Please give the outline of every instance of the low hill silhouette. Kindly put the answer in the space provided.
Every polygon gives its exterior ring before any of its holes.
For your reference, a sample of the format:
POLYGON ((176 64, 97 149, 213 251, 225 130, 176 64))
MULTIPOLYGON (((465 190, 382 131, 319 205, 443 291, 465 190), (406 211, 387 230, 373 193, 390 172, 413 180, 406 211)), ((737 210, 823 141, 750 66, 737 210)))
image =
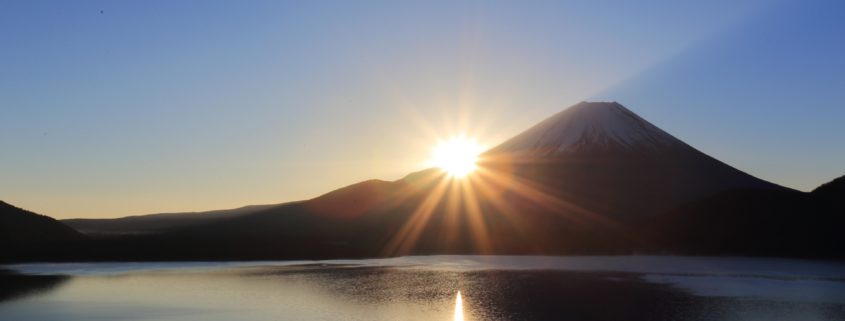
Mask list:
POLYGON ((257 212, 281 204, 271 204, 267 205, 250 205, 233 209, 199 212, 165 213, 131 216, 113 219, 66 219, 61 222, 84 234, 97 236, 104 235, 147 234, 158 233, 174 229, 232 218, 257 212))

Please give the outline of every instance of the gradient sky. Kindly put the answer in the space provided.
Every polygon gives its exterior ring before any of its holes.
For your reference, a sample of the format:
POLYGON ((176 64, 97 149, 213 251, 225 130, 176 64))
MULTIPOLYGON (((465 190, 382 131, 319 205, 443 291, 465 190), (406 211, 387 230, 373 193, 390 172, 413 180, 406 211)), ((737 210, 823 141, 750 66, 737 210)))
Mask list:
POLYGON ((700 150, 763 179, 805 191, 845 173, 845 20, 845 1, 418 1, 275 1, 243 3, 239 1, 6 1, 0 5, 0 200, 57 218, 126 216, 136 214, 217 209, 309 198, 369 178, 393 180, 423 168, 437 139, 463 133, 491 146, 568 106, 586 99, 615 100, 700 150))

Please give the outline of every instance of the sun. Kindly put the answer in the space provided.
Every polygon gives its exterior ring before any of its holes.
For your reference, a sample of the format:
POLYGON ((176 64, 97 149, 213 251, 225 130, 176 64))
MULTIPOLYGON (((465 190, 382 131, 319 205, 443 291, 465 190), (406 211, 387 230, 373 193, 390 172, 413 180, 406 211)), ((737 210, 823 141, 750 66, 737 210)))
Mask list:
POLYGON ((455 137, 441 142, 435 147, 430 164, 440 168, 453 177, 463 177, 471 173, 477 169, 477 162, 479 154, 483 151, 483 147, 473 140, 463 137, 455 137))

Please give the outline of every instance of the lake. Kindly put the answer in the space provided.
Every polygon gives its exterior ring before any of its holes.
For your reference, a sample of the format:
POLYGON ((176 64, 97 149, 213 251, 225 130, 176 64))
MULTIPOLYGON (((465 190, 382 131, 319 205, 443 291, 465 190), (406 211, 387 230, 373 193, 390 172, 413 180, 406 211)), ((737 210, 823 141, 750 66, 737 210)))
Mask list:
POLYGON ((461 315, 468 320, 845 320, 845 263, 786 259, 643 256, 585 257, 489 256, 413 256, 387 259, 312 261, 231 262, 21 264, 2 266, 0 297, 0 320, 406 320, 453 320, 461 315), (459 290, 462 304, 455 302, 459 290))

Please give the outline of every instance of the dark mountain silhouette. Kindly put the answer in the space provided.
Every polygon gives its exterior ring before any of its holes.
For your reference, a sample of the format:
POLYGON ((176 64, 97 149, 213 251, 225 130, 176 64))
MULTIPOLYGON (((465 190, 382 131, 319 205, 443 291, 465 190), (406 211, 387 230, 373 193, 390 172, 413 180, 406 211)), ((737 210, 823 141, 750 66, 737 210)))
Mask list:
POLYGON ((87 237, 53 218, 25 210, 0 201, 0 250, 0 262, 7 261, 26 261, 65 260, 77 257, 77 253, 66 250, 79 247, 87 241, 87 237))
POLYGON ((845 217, 845 175, 844 175, 829 182, 824 184, 813 190, 811 194, 815 200, 832 213, 841 217, 845 217))
POLYGON ((70 241, 77 241, 85 238, 82 234, 60 222, 50 217, 34 213, 14 206, 0 200, 0 243, 4 246, 13 246, 39 244, 54 243, 70 241))
POLYGON ((845 180, 843 176, 821 186, 810 193, 791 191, 778 191, 742 190, 726 192, 698 201, 687 204, 650 222, 648 228, 661 250, 698 254, 772 255, 818 257, 843 256, 841 244, 845 244, 845 234, 840 232, 845 225, 845 180))
POLYGON ((279 205, 278 203, 269 205, 251 205, 233 209, 198 212, 166 213, 131 216, 113 219, 66 219, 61 222, 83 233, 96 236, 109 235, 158 233, 178 228, 232 218, 256 212, 279 205))
POLYGON ((385 240, 385 234, 398 226, 405 217, 396 205, 400 203, 400 195, 411 191, 421 192, 423 188, 405 180, 393 182, 371 180, 348 186, 307 201, 286 203, 250 214, 229 219, 217 220, 154 234, 118 236, 101 236, 96 239, 101 246, 91 247, 83 254, 84 258, 114 260, 169 260, 192 259, 213 260, 226 259, 317 258, 379 256, 385 240), (391 217, 387 214, 394 210, 398 215, 391 217))
MULTIPOLYGON (((354 184, 308 200, 277 205, 235 215, 222 215, 170 224, 154 233, 125 235, 102 234, 72 250, 78 260, 203 260, 345 258, 437 253, 524 254, 628 254, 632 253, 719 254, 819 257, 842 257, 845 252, 836 245, 845 240, 837 234, 843 225, 842 177, 810 193, 797 192, 753 177, 700 152, 645 121, 618 103, 581 103, 568 108, 483 154, 477 171, 464 179, 452 179, 438 169, 422 170, 395 181, 372 180, 354 184)), ((127 218, 117 224, 127 231, 133 223, 127 218)), ((97 221, 97 227, 107 226, 107 221, 97 221)))

